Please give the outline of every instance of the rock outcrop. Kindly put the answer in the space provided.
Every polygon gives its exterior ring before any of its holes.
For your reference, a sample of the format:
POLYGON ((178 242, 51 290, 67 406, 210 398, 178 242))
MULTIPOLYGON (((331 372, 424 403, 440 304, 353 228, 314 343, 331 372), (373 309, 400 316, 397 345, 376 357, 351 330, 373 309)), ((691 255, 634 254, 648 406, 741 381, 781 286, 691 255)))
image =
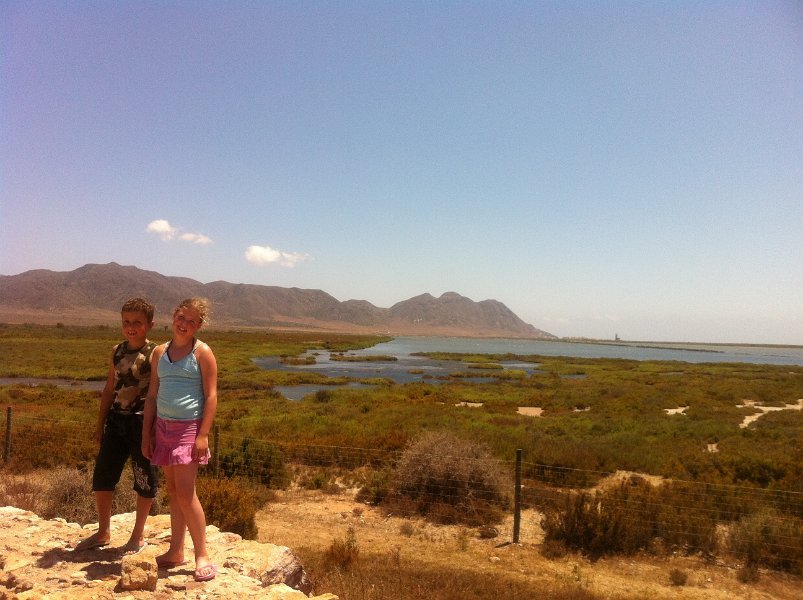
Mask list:
POLYGON ((157 568, 155 557, 167 548, 169 534, 169 515, 149 517, 146 531, 147 544, 138 554, 126 555, 121 551, 133 524, 134 513, 115 515, 112 520, 112 538, 109 546, 80 551, 72 550, 73 545, 93 532, 96 526, 84 527, 61 519, 45 520, 30 512, 12 507, 0 507, 0 600, 104 600, 114 598, 198 599, 219 599, 256 596, 271 600, 338 600, 334 594, 310 596, 312 585, 299 561, 289 548, 242 539, 239 535, 220 531, 214 526, 207 526, 207 541, 211 557, 218 567, 218 575, 214 580, 202 583, 194 582, 191 543, 188 536, 186 552, 189 563, 168 570, 157 568))

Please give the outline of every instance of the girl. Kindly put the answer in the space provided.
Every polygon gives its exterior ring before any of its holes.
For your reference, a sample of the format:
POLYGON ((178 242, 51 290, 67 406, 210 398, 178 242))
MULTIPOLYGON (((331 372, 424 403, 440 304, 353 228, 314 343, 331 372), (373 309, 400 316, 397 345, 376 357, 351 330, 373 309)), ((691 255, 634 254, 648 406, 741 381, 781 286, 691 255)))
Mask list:
POLYGON ((169 550, 156 558, 157 566, 169 568, 185 564, 184 551, 185 532, 188 528, 194 547, 195 561, 194 580, 209 581, 217 575, 217 568, 211 561, 207 552, 205 531, 206 527, 205 515, 196 493, 195 483, 200 464, 207 464, 210 456, 208 439, 217 407, 217 365, 215 357, 208 345, 196 339, 195 334, 208 321, 209 305, 205 299, 191 298, 181 302, 174 311, 172 326, 172 340, 154 349, 151 360, 151 380, 145 406, 142 443, 142 453, 155 465, 163 467, 170 504, 171 536, 169 550))

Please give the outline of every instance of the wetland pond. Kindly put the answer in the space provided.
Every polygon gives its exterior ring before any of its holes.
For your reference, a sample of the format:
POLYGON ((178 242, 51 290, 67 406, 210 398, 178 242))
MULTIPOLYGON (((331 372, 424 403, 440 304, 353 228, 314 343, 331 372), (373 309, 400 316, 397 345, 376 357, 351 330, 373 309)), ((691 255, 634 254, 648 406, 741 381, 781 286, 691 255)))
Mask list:
MULTIPOLYGON (((265 369, 318 372, 329 377, 344 377, 355 379, 383 378, 399 383, 422 381, 432 384, 456 380, 468 383, 485 383, 495 381, 480 369, 473 369, 466 363, 438 360, 415 354, 425 352, 440 352, 474 354, 504 354, 628 359, 633 360, 661 360, 697 363, 740 362, 759 364, 803 365, 803 347, 699 344, 679 344, 642 342, 588 343, 534 340, 427 337, 411 337, 398 338, 364 349, 350 351, 345 354, 349 360, 334 360, 327 350, 314 350, 300 356, 301 362, 308 356, 315 357, 315 364, 285 364, 277 357, 256 358, 253 362, 265 369), (459 379, 450 376, 457 371, 463 374, 459 379), (475 371, 477 376, 464 376, 475 371)), ((333 388, 325 385, 303 385, 299 386, 277 386, 277 390, 289 399, 298 399, 322 389, 333 388)), ((539 364, 515 360, 499 362, 503 369, 524 371, 528 375, 539 372, 539 364)), ((363 387, 365 383, 349 383, 348 387, 363 387)))

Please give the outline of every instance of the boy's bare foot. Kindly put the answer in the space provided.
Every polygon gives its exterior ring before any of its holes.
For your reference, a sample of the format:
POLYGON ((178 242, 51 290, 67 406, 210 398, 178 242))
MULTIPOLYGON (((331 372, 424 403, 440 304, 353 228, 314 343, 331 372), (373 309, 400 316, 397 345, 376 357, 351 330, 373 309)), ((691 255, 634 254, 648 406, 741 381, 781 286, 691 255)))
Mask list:
POLYGON ((171 556, 169 552, 155 557, 156 564, 160 568, 166 568, 168 569, 187 564, 187 561, 181 556, 171 556))
POLYGON ((130 540, 121 548, 124 555, 132 555, 137 554, 143 550, 148 544, 146 541, 130 540))
POLYGON ((78 551, 91 549, 104 547, 108 545, 110 541, 109 537, 96 532, 96 533, 87 538, 84 539, 74 546, 74 550, 78 551))

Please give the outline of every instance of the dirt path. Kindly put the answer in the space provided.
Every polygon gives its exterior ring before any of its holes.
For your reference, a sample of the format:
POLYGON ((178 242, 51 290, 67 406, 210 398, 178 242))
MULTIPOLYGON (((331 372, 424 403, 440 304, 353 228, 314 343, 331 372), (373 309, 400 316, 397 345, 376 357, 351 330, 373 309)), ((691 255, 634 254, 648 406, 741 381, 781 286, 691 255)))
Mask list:
POLYGON ((335 539, 344 539, 349 528, 354 529, 361 557, 395 553, 405 559, 421 561, 435 568, 468 568, 486 573, 490 577, 503 573, 533 583, 574 582, 602 595, 630 598, 675 599, 723 600, 737 598, 792 600, 799 598, 803 584, 799 579, 781 574, 762 571, 759 583, 746 585, 736 580, 736 564, 708 564, 699 557, 628 557, 599 560, 593 563, 575 555, 556 560, 549 560, 541 556, 539 544, 541 540, 540 515, 534 511, 526 511, 522 516, 520 544, 512 544, 512 517, 499 527, 499 535, 492 539, 480 539, 477 530, 455 526, 437 526, 418 519, 409 519, 387 514, 382 510, 355 502, 351 493, 334 496, 312 491, 279 492, 277 499, 257 514, 259 540, 296 549, 327 550, 335 539), (671 586, 669 574, 672 569, 680 569, 688 574, 688 582, 683 588, 671 586))

